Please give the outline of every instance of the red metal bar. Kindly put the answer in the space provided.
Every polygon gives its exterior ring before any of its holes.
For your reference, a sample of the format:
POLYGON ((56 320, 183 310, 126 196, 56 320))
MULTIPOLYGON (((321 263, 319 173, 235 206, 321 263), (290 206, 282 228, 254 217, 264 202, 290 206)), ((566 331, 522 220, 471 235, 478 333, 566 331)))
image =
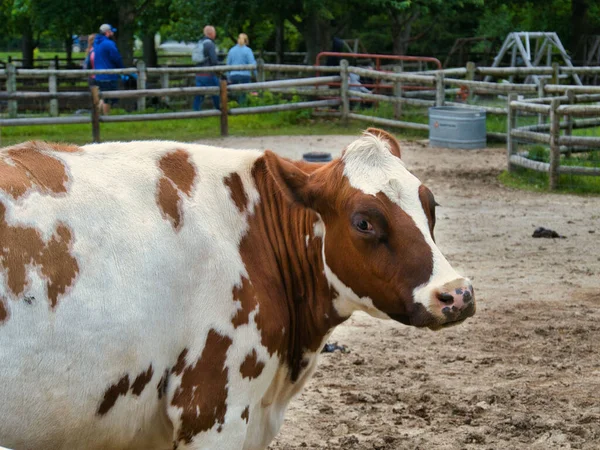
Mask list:
MULTIPOLYGON (((341 58, 366 58, 375 60, 375 70, 381 71, 381 60, 402 61, 407 61, 433 63, 437 66, 438 70, 442 70, 442 64, 438 59, 433 57, 417 56, 391 55, 378 54, 358 53, 328 52, 322 52, 317 55, 315 65, 320 66, 321 57, 333 56, 341 58)), ((349 86, 361 86, 373 88, 374 93, 379 94, 380 88, 393 88, 392 85, 381 84, 380 80, 376 80, 375 84, 362 84, 349 83, 349 86)), ((431 90, 435 88, 425 86, 403 86, 402 90, 431 90)), ((332 83, 331 86, 340 86, 340 83, 332 83)), ((317 70, 316 76, 320 75, 317 70)), ((364 99, 361 101, 369 101, 364 99)))

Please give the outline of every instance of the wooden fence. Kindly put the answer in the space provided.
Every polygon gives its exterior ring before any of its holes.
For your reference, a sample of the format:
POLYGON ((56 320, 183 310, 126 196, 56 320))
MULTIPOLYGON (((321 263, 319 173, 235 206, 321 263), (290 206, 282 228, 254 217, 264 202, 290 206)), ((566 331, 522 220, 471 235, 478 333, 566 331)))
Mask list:
POLYGON ((600 176, 600 167, 589 167, 560 165, 561 154, 571 155, 576 152, 588 152, 600 148, 600 137, 580 136, 572 136, 573 129, 600 126, 600 105, 583 103, 600 102, 600 94, 591 94, 576 95, 576 85, 567 90, 564 96, 543 98, 530 101, 518 101, 515 94, 509 95, 508 105, 509 113, 507 124, 507 158, 509 172, 517 166, 549 174, 549 185, 551 189, 557 189, 560 175, 565 174, 592 176, 600 176), (518 152, 518 140, 525 142, 535 142, 550 146, 550 162, 535 161, 529 158, 528 152, 518 152), (543 123, 521 127, 516 127, 516 116, 519 111, 524 112, 542 114, 550 118, 548 124, 543 123), (576 117, 593 117, 589 119, 575 120, 576 117), (565 134, 560 135, 563 129, 565 134))
MULTIPOLYGON (((146 68, 142 62, 135 68, 104 70, 19 69, 9 65, 0 75, 6 82, 6 92, 0 92, 0 100, 7 100, 8 118, 0 119, 0 126, 81 123, 92 123, 94 141, 100 141, 100 123, 191 118, 220 116, 222 135, 228 134, 228 116, 294 110, 339 107, 338 111, 316 110, 314 114, 338 117, 345 123, 352 119, 386 126, 428 131, 428 124, 400 120, 403 105, 423 107, 453 105, 482 109, 491 114, 507 115, 509 124, 514 118, 514 111, 538 115, 538 125, 543 125, 546 116, 564 116, 568 118, 580 114, 600 116, 598 107, 559 103, 575 95, 576 101, 599 101, 600 87, 562 85, 561 81, 576 74, 600 74, 600 67, 577 67, 487 68, 468 63, 467 67, 425 72, 385 72, 349 66, 347 61, 342 60, 339 67, 266 64, 259 60, 257 65, 203 67, 201 71, 219 74, 232 70, 257 70, 257 82, 240 85, 228 85, 222 81, 219 87, 195 87, 169 88, 171 75, 193 75, 200 70, 196 67, 172 68, 146 68), (146 98, 155 96, 163 98, 219 94, 223 108, 218 110, 100 116, 97 107, 100 99, 125 98, 136 99, 138 111, 143 112, 146 107, 146 98), (137 74, 137 90, 102 92, 57 92, 58 78, 81 79, 99 73, 137 74), (231 93, 257 90, 267 90, 286 93, 300 93, 304 96, 316 96, 317 100, 257 107, 227 109, 227 100, 231 93), (17 118, 17 101, 28 98, 49 99, 51 117, 17 118), (350 104, 355 101, 388 102, 394 105, 394 119, 381 118, 352 112, 350 104), (90 116, 59 117, 58 102, 61 98, 85 98, 91 108, 90 116), (48 92, 16 92, 16 81, 20 76, 48 80, 48 92), (512 95, 506 107, 477 106, 467 103, 478 95, 512 95), (350 82, 351 74, 383 82, 381 91, 388 89, 388 93, 369 93, 356 90, 360 86, 350 82), (477 76, 528 76, 536 73, 539 84, 477 81, 477 76), (322 76, 270 81, 265 81, 265 72, 326 73, 322 76), (149 75, 160 77, 161 89, 147 89, 146 84, 149 75), (446 101, 447 95, 455 95, 459 91, 466 92, 466 103, 446 101), (558 101, 557 111, 552 110, 552 101, 558 101), (521 102, 514 98, 518 94, 524 98, 521 102)), ((517 129, 513 125, 506 133, 488 133, 488 138, 508 139, 508 148, 514 148, 516 138, 541 138, 546 143, 556 130, 552 129, 549 134, 541 133, 541 129, 517 129)), ((575 144, 575 136, 561 136, 555 145, 575 144)), ((515 150, 509 150, 509 160, 521 161, 515 150)), ((565 172, 575 170, 567 167, 558 170, 565 172)), ((585 145, 596 142, 588 140, 585 145)))

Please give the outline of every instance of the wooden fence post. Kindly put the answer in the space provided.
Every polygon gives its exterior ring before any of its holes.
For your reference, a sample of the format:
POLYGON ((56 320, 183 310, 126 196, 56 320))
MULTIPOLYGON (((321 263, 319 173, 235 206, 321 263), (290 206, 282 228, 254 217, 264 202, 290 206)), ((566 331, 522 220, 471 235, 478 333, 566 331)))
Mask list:
MULTIPOLYGON (((7 93, 12 93, 16 92, 16 69, 15 65, 10 61, 6 66, 7 77, 6 84, 6 89, 7 93)), ((18 105, 17 100, 9 100, 7 106, 9 118, 16 118, 18 111, 18 105)))
POLYGON ((221 113, 220 120, 221 136, 225 137, 228 136, 228 102, 227 81, 221 78, 220 83, 220 99, 221 113))
POLYGON ((550 119, 550 155, 549 178, 549 186, 551 190, 555 190, 558 186, 559 182, 560 151, 559 143, 560 131, 560 116, 557 111, 557 110, 560 105, 560 100, 556 99, 551 100, 550 119))
POLYGON ((435 74, 436 88, 436 107, 444 106, 445 96, 444 76, 443 72, 439 71, 435 74))
MULTIPOLYGON (((566 119, 567 123, 567 127, 565 131, 565 136, 572 136, 573 128, 573 116, 567 113, 566 119)), ((566 92, 566 97, 567 95, 569 105, 575 105, 576 101, 575 93, 569 88, 566 92)), ((566 157, 571 158, 571 146, 567 146, 566 157)))
POLYGON ((552 64, 553 73, 551 79, 552 84, 560 84, 559 71, 560 73, 560 67, 559 63, 556 62, 552 64))
POLYGON ((99 86, 93 86, 90 88, 92 100, 91 114, 93 142, 98 143, 100 142, 100 118, 101 108, 99 92, 99 86))
POLYGON ((516 139, 512 135, 512 131, 516 125, 516 110, 511 107, 511 102, 516 101, 518 97, 516 93, 512 93, 508 95, 507 108, 507 168, 510 173, 514 170, 514 166, 510 163, 510 156, 517 153, 517 146, 516 139))
MULTIPOLYGON (((146 83, 147 77, 146 66, 145 61, 141 60, 136 64, 138 72, 137 73, 138 77, 137 82, 137 89, 140 90, 146 89, 146 83)), ((146 108, 146 97, 142 97, 137 99, 137 111, 144 111, 146 108)))
POLYGON ((348 68, 349 64, 347 60, 344 59, 340 61, 340 73, 341 81, 340 92, 342 111, 342 116, 341 116, 343 125, 348 125, 350 107, 349 109, 349 94, 348 90, 349 75, 348 68))
MULTIPOLYGON (((538 78, 538 98, 541 98, 545 96, 545 91, 546 79, 542 78, 538 78)), ((538 124, 544 124, 546 120, 546 116, 542 113, 538 114, 538 124)))
MULTIPOLYGON (((57 117, 59 114, 59 110, 58 99, 54 98, 49 100, 49 111, 51 117, 57 117)), ((48 78, 48 82, 49 92, 55 94, 57 93, 57 74, 50 74, 48 78)), ((49 64, 49 70, 56 70, 56 62, 52 60, 49 64)))
POLYGON ((265 77, 264 64, 264 60, 262 57, 257 59, 257 82, 264 82, 266 78, 265 77))
MULTIPOLYGON (((470 61, 466 63, 466 80, 470 81, 474 81, 475 77, 475 70, 476 66, 474 62, 470 61)), ((471 103, 473 99, 473 87, 468 87, 467 102, 467 103, 471 103)))
MULTIPOLYGON (((169 81, 170 83, 169 77, 169 73, 161 73, 160 77, 161 85, 161 89, 165 89, 169 88, 169 81)), ((170 100, 168 96, 163 96, 161 100, 168 104, 170 100)))
MULTIPOLYGON (((394 97, 398 98, 402 98, 402 85, 401 81, 395 81, 393 87, 394 85, 394 97)), ((402 103, 394 103, 394 118, 399 119, 402 114, 402 103)), ((394 66, 394 73, 398 73, 402 71, 402 68, 399 66, 394 66)))

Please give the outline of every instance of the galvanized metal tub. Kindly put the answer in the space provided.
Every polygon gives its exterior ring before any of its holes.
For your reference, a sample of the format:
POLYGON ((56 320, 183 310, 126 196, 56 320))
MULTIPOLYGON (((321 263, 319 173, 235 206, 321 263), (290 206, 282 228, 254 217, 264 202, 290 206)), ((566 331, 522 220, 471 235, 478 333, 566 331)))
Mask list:
POLYGON ((448 106, 429 108, 429 134, 430 146, 437 147, 469 149, 486 148, 486 114, 485 110, 448 106))

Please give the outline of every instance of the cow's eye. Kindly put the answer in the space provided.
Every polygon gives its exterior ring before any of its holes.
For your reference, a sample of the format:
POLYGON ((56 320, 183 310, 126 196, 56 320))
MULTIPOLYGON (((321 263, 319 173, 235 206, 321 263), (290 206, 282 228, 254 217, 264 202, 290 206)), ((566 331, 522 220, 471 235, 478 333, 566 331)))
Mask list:
POLYGON ((362 232, 368 232, 373 231, 373 227, 371 223, 368 221, 364 219, 360 219, 356 221, 355 225, 358 230, 362 232))

